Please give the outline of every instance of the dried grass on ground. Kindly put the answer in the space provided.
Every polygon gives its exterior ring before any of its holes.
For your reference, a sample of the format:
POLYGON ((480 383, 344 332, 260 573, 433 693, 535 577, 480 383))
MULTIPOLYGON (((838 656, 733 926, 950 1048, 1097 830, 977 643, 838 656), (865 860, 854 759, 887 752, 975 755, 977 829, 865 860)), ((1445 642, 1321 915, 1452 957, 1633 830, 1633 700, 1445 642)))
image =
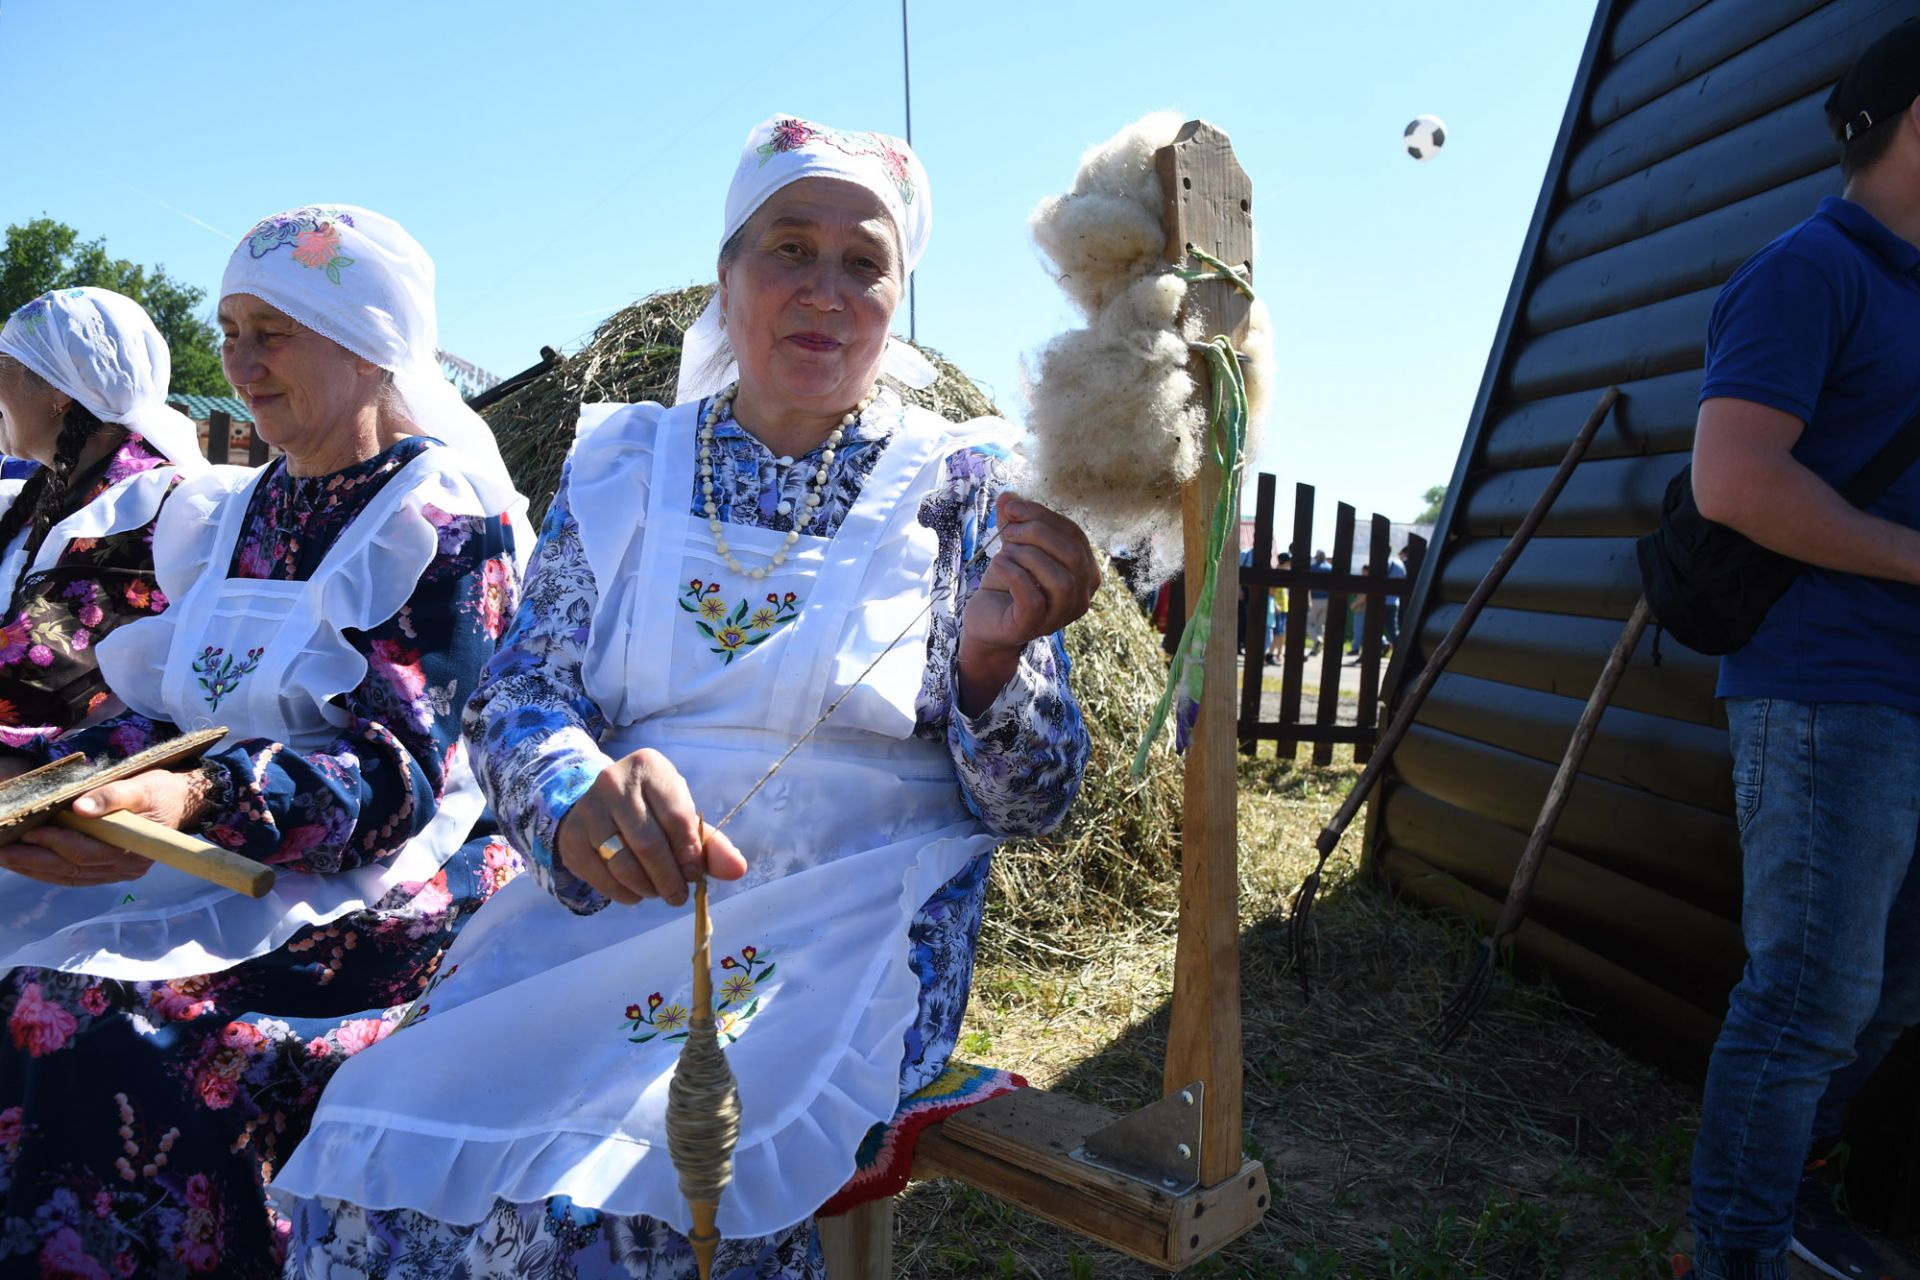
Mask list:
MULTIPOLYGON (((1349 763, 1318 770, 1262 759, 1244 764, 1241 783, 1243 961, 1249 1151, 1268 1164, 1276 1202, 1260 1230, 1186 1274, 1223 1277, 1434 1280, 1480 1277, 1661 1277, 1682 1212, 1692 1100, 1688 1092, 1600 1040, 1548 991, 1503 984, 1464 1042, 1446 1056, 1433 1052, 1426 1030, 1468 965, 1470 939, 1453 925, 1392 901, 1340 859, 1318 909, 1318 973, 1314 1003, 1305 1006, 1285 962, 1284 904, 1306 870, 1313 837, 1358 775, 1349 763)), ((1045 947, 1011 946, 1032 926, 996 900, 986 930, 1003 943, 982 959, 961 1052, 1118 1109, 1157 1098, 1171 978, 1171 898, 1135 893, 1132 913, 1092 903, 1071 931, 1044 935, 1045 947)), ((933 1280, 999 1276, 1132 1278, 1159 1274, 963 1187, 918 1184, 901 1203, 896 1274, 933 1280)))

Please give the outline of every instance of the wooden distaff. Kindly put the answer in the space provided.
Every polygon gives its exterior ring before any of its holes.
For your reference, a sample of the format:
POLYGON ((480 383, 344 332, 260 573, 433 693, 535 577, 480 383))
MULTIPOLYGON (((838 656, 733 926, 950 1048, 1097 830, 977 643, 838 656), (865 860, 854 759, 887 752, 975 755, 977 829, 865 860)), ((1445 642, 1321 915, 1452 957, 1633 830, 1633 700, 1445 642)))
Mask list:
POLYGON ((692 961, 694 979, 688 1033, 669 1088, 666 1117, 669 1151, 694 1220, 688 1237, 694 1251, 701 1280, 709 1280, 715 1251, 720 1239, 716 1224, 719 1198, 732 1178, 732 1157, 740 1130, 740 1102, 736 1083, 719 1043, 714 1011, 707 883, 697 880, 693 893, 695 945, 692 961))
POLYGON ((88 818, 71 812, 72 802, 93 789, 139 773, 189 761, 226 736, 226 728, 212 728, 179 737, 119 761, 94 762, 82 755, 69 756, 0 783, 0 845, 15 843, 25 833, 50 821, 199 878, 258 899, 270 891, 276 879, 272 869, 220 847, 131 813, 116 812, 88 818))

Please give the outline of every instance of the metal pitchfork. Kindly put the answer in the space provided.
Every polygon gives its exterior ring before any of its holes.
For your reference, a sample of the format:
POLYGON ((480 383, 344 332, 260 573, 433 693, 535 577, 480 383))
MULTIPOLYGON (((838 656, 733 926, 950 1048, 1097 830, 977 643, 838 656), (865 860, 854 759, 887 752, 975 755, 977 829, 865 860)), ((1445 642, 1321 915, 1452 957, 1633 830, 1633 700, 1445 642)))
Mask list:
POLYGON ((1303 998, 1311 1000, 1311 985, 1305 961, 1312 910, 1327 861, 1413 723, 1426 698, 1479 615, 1564 488, 1598 430, 1621 396, 1618 386, 1606 387, 1550 480, 1433 653, 1381 739, 1367 767, 1332 820, 1317 836, 1318 861, 1295 895, 1289 921, 1289 955, 1300 980, 1303 998))
POLYGON ((1435 1027, 1436 1048, 1444 1053, 1464 1031, 1487 1000, 1500 951, 1511 941, 1525 915, 1532 890, 1553 833, 1604 712, 1652 615, 1645 597, 1640 598, 1609 655, 1583 711, 1515 871, 1505 903, 1491 934, 1481 946, 1463 987, 1439 1017, 1435 1027))

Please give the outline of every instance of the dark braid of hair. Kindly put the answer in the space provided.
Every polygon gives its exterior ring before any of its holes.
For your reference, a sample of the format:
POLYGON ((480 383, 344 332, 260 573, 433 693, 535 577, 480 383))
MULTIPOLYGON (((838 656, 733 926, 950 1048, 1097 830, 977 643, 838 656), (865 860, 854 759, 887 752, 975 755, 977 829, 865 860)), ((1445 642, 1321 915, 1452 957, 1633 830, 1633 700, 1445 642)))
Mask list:
MULTIPOLYGON (((29 478, 12 505, 0 517, 0 554, 11 544, 22 529, 30 527, 27 544, 27 559, 29 564, 55 522, 70 513, 63 509, 70 500, 79 456, 101 429, 124 431, 121 427, 106 425, 76 399, 65 410, 51 465, 42 466, 29 478)), ((23 572, 21 580, 7 585, 10 592, 8 616, 13 616, 13 607, 26 576, 23 572)))

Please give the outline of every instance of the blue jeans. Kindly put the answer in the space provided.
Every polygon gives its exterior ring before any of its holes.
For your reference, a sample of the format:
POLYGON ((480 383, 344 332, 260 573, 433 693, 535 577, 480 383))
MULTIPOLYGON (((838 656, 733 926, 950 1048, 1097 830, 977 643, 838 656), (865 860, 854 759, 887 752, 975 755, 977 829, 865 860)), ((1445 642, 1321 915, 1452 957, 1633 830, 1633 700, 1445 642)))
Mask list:
POLYGON ((1691 1218, 1699 1241, 1694 1261, 1703 1280, 1786 1280, 1795 1194, 1811 1139, 1838 1133, 1843 1112, 1903 1029, 1920 1022, 1920 875, 1913 874, 1920 835, 1920 714, 1880 705, 1747 699, 1728 701, 1737 813, 1744 856, 1743 931, 1749 958, 1711 1057, 1693 1160, 1691 1218))

